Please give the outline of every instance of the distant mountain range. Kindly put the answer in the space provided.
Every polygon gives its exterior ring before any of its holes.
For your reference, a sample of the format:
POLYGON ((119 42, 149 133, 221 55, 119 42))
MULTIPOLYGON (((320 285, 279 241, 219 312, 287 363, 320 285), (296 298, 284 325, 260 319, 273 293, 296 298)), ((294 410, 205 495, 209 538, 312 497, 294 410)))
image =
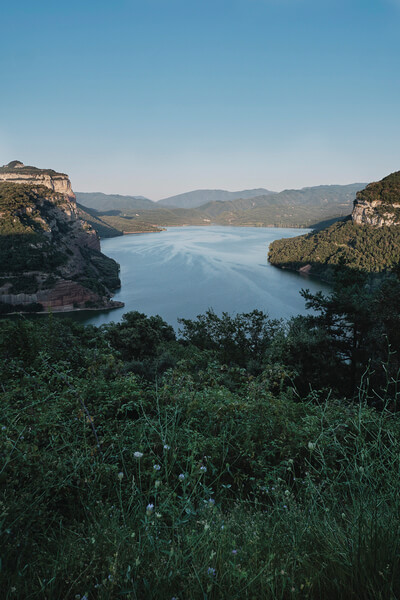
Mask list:
POLYGON ((94 193, 77 193, 76 196, 82 210, 90 209, 90 214, 94 219, 85 218, 96 228, 101 236, 108 233, 144 231, 167 226, 192 225, 208 225, 212 224, 240 226, 310 227, 315 228, 326 225, 328 221, 336 220, 351 213, 356 193, 365 187, 364 182, 345 185, 333 185, 309 187, 298 190, 286 190, 276 193, 260 188, 256 190, 246 190, 239 192, 227 192, 223 190, 198 190, 156 202, 142 197, 113 195, 94 193), (208 198, 207 202, 192 208, 164 205, 165 202, 198 202, 202 198, 208 198), (108 232, 104 229, 104 225, 109 226, 108 232), (260 192, 264 193, 253 196, 249 195, 260 192), (102 222, 96 224, 95 217, 102 222))
POLYGON ((230 192, 231 191, 222 190, 202 189, 188 192, 173 196, 161 200, 156 203, 162 206, 182 208, 197 208, 207 203, 214 202, 221 202, 232 201, 238 199, 247 199, 274 193, 264 188, 257 188, 259 189, 246 190, 230 192))
POLYGON ((78 203, 88 208, 95 209, 100 212, 104 212, 114 210, 125 210, 150 209, 156 206, 154 202, 142 196, 128 196, 116 194, 106 194, 98 192, 87 193, 83 192, 78 192, 75 194, 78 203))

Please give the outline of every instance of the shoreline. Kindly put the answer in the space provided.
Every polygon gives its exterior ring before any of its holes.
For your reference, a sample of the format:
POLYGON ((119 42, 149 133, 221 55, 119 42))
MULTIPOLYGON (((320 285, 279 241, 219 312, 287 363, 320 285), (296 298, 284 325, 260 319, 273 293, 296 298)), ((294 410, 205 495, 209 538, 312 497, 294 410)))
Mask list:
POLYGON ((22 315, 37 315, 60 314, 65 314, 86 311, 94 312, 97 311, 106 311, 124 307, 126 303, 118 301, 112 301, 115 303, 112 305, 97 307, 69 308, 49 308, 45 310, 41 311, 17 311, 4 313, 0 314, 0 318, 9 316, 22 315))

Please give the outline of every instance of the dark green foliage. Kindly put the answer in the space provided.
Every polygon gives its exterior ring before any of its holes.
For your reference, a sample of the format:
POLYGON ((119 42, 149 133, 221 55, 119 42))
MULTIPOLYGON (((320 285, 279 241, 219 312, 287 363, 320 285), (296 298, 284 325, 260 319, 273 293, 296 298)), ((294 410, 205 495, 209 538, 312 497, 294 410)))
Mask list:
POLYGON ((276 266, 297 270, 305 265, 311 265, 313 274, 319 275, 328 280, 333 280, 337 267, 368 272, 380 272, 395 268, 400 262, 400 226, 394 226, 374 227, 366 225, 356 225, 350 220, 338 222, 326 229, 295 238, 276 240, 270 245, 268 257, 270 263, 276 266))
POLYGON ((147 318, 139 313, 127 313, 123 322, 98 329, 50 317, 33 321, 22 319, 0 321, 0 370, 1 392, 0 435, 0 586, 2 597, 62 600, 69 598, 113 600, 123 597, 165 600, 172 597, 286 600, 290 598, 316 600, 396 598, 400 596, 398 488, 400 429, 400 412, 396 412, 397 391, 392 387, 381 411, 367 405, 376 391, 359 380, 360 391, 355 404, 329 390, 307 392, 300 396, 287 381, 280 387, 275 385, 288 371, 298 342, 316 359, 323 335, 335 342, 338 362, 324 364, 332 379, 340 379, 345 364, 340 329, 365 314, 368 294, 378 313, 377 328, 389 328, 399 320, 399 284, 392 277, 369 289, 361 279, 329 299, 306 295, 318 310, 313 322, 300 318, 283 328, 257 312, 232 318, 208 314, 186 325, 188 339, 180 344, 170 327, 158 317, 147 318), (168 349, 180 361, 153 384, 129 373, 130 361, 159 360, 168 349), (257 377, 237 363, 243 360, 238 350, 241 343, 248 358, 264 356, 266 366, 257 377), (271 360, 281 350, 283 364, 271 360), (362 293, 358 308, 353 295, 362 293), (227 376, 238 385, 224 385, 227 376))
POLYGON ((43 312, 43 305, 37 302, 33 302, 28 304, 12 304, 1 302, 0 305, 0 315, 4 315, 12 313, 17 313, 19 312, 24 313, 28 313, 43 312))
POLYGON ((400 194, 400 170, 391 174, 379 181, 371 183, 362 190, 357 193, 357 199, 361 201, 370 202, 376 200, 380 201, 387 205, 399 204, 400 194))
POLYGON ((18 161, 13 161, 6 165, 0 168, 0 173, 12 173, 17 175, 20 174, 31 175, 46 174, 51 176, 52 178, 57 179, 57 177, 67 177, 67 175, 62 173, 57 172, 52 169, 42 169, 32 166, 25 165, 21 166, 16 169, 14 168, 18 165, 23 165, 18 161))
POLYGON ((159 316, 148 317, 144 314, 137 311, 127 313, 123 317, 121 323, 112 323, 102 327, 106 338, 112 347, 119 352, 129 370, 147 378, 153 378, 170 367, 176 362, 167 350, 167 346, 176 339, 174 329, 159 316))
POLYGON ((183 339, 202 350, 212 350, 220 363, 228 365, 233 364, 242 367, 246 367, 251 373, 259 373, 262 367, 265 354, 275 336, 282 325, 280 321, 268 319, 267 315, 257 310, 232 317, 227 313, 223 313, 221 317, 217 316, 213 310, 209 310, 203 315, 199 315, 196 320, 180 319, 179 323, 183 326, 181 332, 183 339))

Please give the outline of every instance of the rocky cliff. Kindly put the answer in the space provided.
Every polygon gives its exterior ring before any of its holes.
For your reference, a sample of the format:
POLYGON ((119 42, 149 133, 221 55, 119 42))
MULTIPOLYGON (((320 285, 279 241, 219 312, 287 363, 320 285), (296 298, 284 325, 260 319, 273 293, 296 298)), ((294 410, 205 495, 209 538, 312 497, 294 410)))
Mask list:
POLYGON ((369 184, 361 191, 357 193, 351 216, 325 229, 295 238, 278 240, 270 245, 268 257, 271 264, 280 267, 321 276, 328 281, 334 278, 337 268, 345 268, 374 273, 399 269, 400 261, 400 171, 391 174, 380 181, 369 184))
POLYGON ((69 177, 65 174, 57 172, 51 169, 41 169, 30 166, 25 166, 21 161, 13 161, 6 165, 0 168, 0 182, 6 181, 12 183, 38 185, 43 185, 51 190, 62 194, 67 198, 73 201, 76 201, 75 195, 72 189, 69 177))
POLYGON ((39 309, 69 310, 80 308, 105 308, 122 305, 111 300, 112 292, 120 286, 118 264, 101 253, 99 239, 93 227, 80 218, 71 184, 67 175, 50 170, 43 170, 22 165, 18 160, 0 169, 0 309, 5 312, 16 309, 39 309))
POLYGON ((358 225, 370 225, 376 227, 400 225, 400 170, 377 182, 372 183, 366 186, 367 187, 357 193, 352 214, 352 222, 358 225))

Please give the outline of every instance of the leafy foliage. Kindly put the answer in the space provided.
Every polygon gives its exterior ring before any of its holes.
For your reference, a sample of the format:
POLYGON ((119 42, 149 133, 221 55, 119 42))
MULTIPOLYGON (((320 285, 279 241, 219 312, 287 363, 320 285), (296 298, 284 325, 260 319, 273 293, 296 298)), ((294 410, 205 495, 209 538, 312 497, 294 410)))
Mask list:
POLYGON ((172 328, 161 319, 136 312, 125 315, 122 322, 97 328, 50 317, 38 320, 0 320, 0 366, 1 394, 0 433, 0 587, 3 597, 63 599, 169 598, 308 599, 394 598, 400 596, 398 488, 400 429, 398 378, 400 343, 400 283, 394 275, 374 282, 364 276, 340 281, 331 296, 303 294, 314 313, 285 322, 275 322, 258 311, 233 317, 209 312, 193 321, 182 320, 183 337, 177 339, 172 328))
POLYGON ((391 174, 379 181, 371 183, 362 190, 357 193, 357 199, 361 201, 369 202, 378 200, 383 203, 391 205, 399 203, 400 193, 400 170, 391 174))
POLYGON ((326 279, 333 279, 337 267, 368 272, 380 272, 395 268, 400 262, 400 226, 394 226, 374 227, 366 225, 361 226, 355 224, 350 220, 344 220, 334 224, 326 229, 295 238, 276 240, 270 245, 268 257, 270 263, 276 266, 297 270, 307 265, 311 265, 313 274, 321 275, 326 279))
MULTIPOLYGON (((395 228, 373 242, 379 246, 373 260, 369 254, 370 239, 342 222, 329 232, 339 254, 326 255, 326 264, 340 267, 332 295, 302 293, 312 313, 285 322, 273 320, 259 311, 233 316, 210 311, 194 320, 181 319, 181 338, 159 317, 147 317, 140 312, 127 313, 121 322, 97 328, 55 319, 52 315, 42 320, 0 320, 0 588, 4 598, 92 599, 143 598, 309 599, 400 598, 398 486, 400 430, 399 392, 400 350, 400 289, 395 228), (393 274, 370 278, 367 272, 384 270, 393 266, 393 274), (350 268, 343 269, 343 260, 349 260, 350 268)), ((44 242, 28 211, 32 191, 21 188, 7 196, 11 211, 23 211, 31 245, 44 242)), ((96 287, 96 270, 111 281, 114 275, 112 264, 103 263, 82 273, 87 285, 96 287)), ((304 252, 302 260, 290 259, 295 266, 314 250, 310 235, 291 250, 304 252)), ((19 226, 10 218, 7 227, 19 226)), ((22 234, 10 231, 4 237, 22 234)))

